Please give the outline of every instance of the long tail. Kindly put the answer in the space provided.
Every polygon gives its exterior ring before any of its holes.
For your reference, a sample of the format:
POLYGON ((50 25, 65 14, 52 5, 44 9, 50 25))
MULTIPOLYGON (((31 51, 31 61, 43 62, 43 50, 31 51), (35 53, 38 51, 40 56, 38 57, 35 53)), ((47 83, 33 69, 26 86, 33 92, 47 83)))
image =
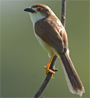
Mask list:
POLYGON ((83 86, 77 73, 71 60, 68 54, 67 53, 63 54, 59 53, 61 54, 59 54, 63 64, 63 67, 66 79, 69 89, 71 93, 75 94, 75 93, 81 96, 82 96, 82 95, 85 91, 83 86))

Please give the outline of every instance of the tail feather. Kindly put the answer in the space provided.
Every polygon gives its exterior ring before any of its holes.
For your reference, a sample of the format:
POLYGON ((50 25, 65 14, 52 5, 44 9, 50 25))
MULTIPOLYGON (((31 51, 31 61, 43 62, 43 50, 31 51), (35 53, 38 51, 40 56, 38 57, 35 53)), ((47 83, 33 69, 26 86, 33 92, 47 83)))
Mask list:
POLYGON ((75 94, 75 93, 81 96, 82 96, 82 95, 85 91, 83 86, 77 73, 71 60, 68 54, 67 53, 63 54, 59 53, 61 54, 59 54, 63 64, 64 74, 65 72, 66 79, 69 89, 71 93, 75 94))

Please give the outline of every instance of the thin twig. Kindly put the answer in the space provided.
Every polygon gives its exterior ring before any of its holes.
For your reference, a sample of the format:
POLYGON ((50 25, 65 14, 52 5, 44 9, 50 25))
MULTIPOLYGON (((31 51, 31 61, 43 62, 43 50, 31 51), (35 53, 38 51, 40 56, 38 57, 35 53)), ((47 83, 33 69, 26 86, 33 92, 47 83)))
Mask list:
POLYGON ((61 12, 62 10, 61 15, 61 22, 65 28, 65 23, 66 11, 66 0, 62 0, 62 8, 61 12))
MULTIPOLYGON (((47 85, 50 79, 51 79, 52 73, 49 72, 46 77, 43 83, 36 94, 35 94, 34 98, 38 98, 41 94, 47 85)), ((50 68, 52 71, 53 69, 53 65, 55 65, 55 63, 57 56, 54 56, 54 57, 51 63, 50 68)))
MULTIPOLYGON (((52 74, 53 73, 48 72, 48 73, 44 81, 39 89, 33 98, 39 98, 39 97, 44 90, 48 83, 51 78, 52 74)), ((66 0, 62 0, 62 8, 61 17, 61 21, 64 27, 65 27, 65 22, 66 8, 66 0)), ((56 69, 54 70, 55 64, 57 57, 56 55, 55 55, 50 65, 50 68, 48 68, 54 71, 57 71, 56 69)))

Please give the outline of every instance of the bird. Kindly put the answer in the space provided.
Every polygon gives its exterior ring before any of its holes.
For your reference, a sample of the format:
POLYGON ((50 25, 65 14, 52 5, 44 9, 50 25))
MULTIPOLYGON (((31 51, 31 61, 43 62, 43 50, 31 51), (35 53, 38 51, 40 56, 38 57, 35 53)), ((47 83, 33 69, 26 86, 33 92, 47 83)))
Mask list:
POLYGON ((82 96, 82 95, 85 91, 85 90, 81 81, 76 71, 71 59, 69 55, 68 41, 68 37, 65 29, 61 22, 55 14, 51 9, 50 7, 44 4, 35 4, 30 7, 24 9, 24 11, 29 12, 30 17, 33 25, 33 28, 35 36, 39 42, 42 47, 47 51, 50 58, 50 60, 48 64, 46 64, 48 65, 43 67, 46 68, 46 73, 50 72, 54 75, 55 74, 54 71, 50 70, 49 67, 52 61, 52 60, 56 54, 61 60, 62 64, 62 65, 65 75, 65 76, 67 83, 69 89, 71 93, 76 94, 80 96, 82 96))

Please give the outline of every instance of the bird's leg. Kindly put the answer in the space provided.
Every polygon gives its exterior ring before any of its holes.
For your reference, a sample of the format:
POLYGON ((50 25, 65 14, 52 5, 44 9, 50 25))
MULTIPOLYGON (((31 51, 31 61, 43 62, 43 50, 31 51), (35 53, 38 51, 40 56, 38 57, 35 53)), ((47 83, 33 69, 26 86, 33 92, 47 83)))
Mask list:
POLYGON ((48 74, 48 72, 52 73, 53 76, 55 73, 55 72, 50 69, 49 68, 52 61, 54 57, 54 54, 49 61, 49 62, 46 67, 45 65, 44 67, 46 70, 46 74, 48 74))

